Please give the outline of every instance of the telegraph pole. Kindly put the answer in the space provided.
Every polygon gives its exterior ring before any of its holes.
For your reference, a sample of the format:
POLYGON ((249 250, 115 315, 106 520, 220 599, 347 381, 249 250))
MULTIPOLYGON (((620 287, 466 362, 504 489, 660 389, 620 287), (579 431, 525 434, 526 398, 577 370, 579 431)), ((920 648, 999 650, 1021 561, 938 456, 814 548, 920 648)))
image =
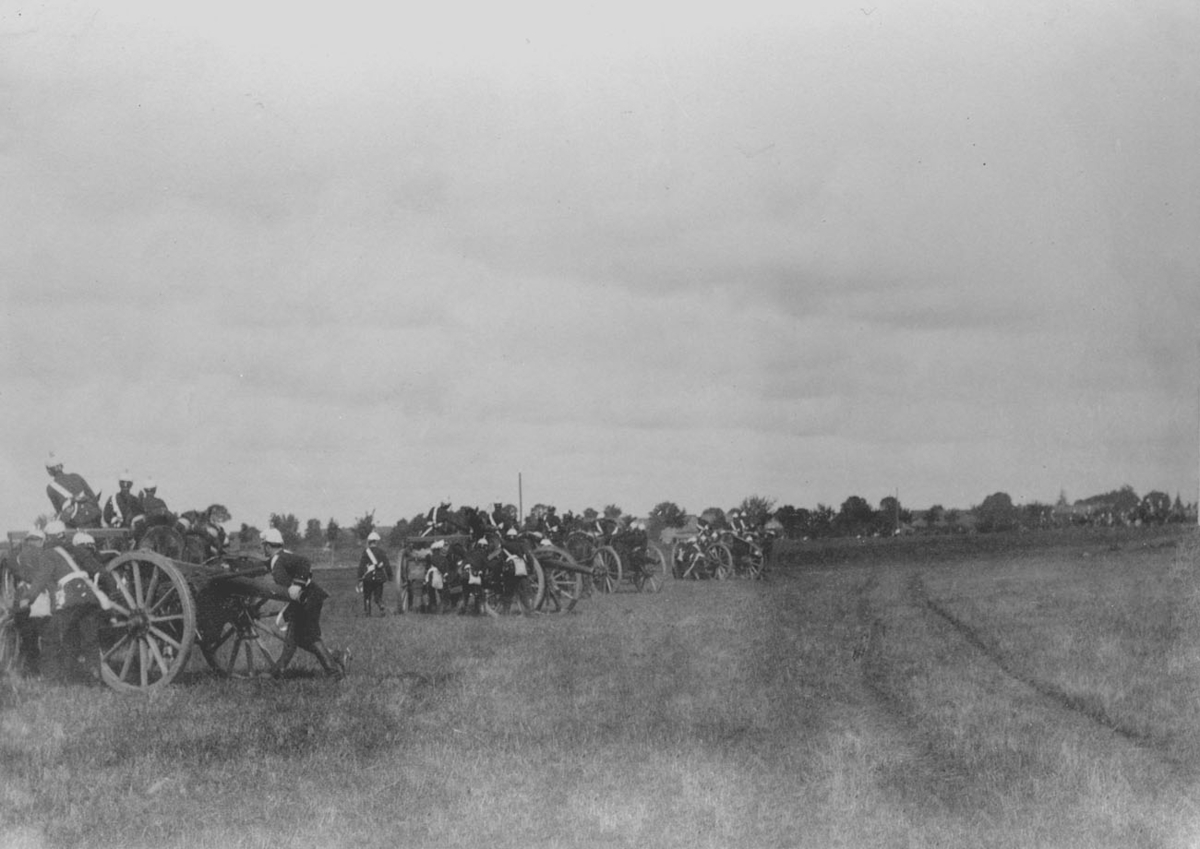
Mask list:
POLYGON ((518 472, 518 524, 523 524, 524 520, 523 505, 523 490, 522 473, 518 472))

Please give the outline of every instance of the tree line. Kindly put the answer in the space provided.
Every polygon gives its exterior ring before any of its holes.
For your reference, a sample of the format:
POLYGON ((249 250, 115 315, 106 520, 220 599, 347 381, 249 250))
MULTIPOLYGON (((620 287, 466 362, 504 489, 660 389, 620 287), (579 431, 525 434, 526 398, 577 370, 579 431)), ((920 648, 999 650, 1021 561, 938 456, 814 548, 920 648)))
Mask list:
MULTIPOLYGON (((937 503, 924 510, 907 509, 895 496, 886 496, 875 506, 859 495, 848 496, 838 508, 819 502, 814 509, 787 504, 776 506, 776 500, 753 494, 728 509, 713 506, 694 514, 717 526, 728 524, 728 513, 737 509, 749 526, 770 529, 792 539, 842 537, 881 536, 915 533, 985 533, 1091 525, 1108 526, 1196 522, 1196 505, 1156 489, 1141 496, 1129 485, 1072 502, 1062 492, 1054 504, 1035 502, 1017 505, 1006 492, 994 492, 967 509, 947 508, 937 503)), ((324 522, 312 517, 302 525, 293 513, 271 513, 268 525, 280 531, 287 546, 330 547, 364 544, 368 535, 379 527, 372 509, 344 527, 333 517, 324 522)), ((673 501, 661 501, 645 516, 648 530, 654 537, 667 528, 686 528, 693 515, 673 501)), ((385 543, 398 548, 407 537, 420 534, 429 525, 426 513, 400 519, 389 526, 385 543)), ((589 523, 601 518, 620 520, 627 515, 620 506, 612 503, 599 510, 591 507, 564 517, 589 523)), ((552 505, 537 503, 520 522, 516 505, 508 504, 500 507, 514 522, 533 529, 552 505)), ((260 532, 256 527, 244 523, 235 535, 244 544, 256 542, 260 532)))

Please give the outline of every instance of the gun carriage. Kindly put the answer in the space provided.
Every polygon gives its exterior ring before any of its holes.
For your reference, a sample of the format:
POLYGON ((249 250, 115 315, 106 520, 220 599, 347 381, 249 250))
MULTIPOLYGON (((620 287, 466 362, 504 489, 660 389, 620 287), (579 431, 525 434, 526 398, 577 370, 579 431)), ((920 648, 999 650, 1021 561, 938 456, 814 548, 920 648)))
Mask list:
MULTIPOLYGON (((395 577, 402 613, 412 609, 420 589, 418 575, 422 575, 433 558, 434 544, 441 542, 445 551, 443 581, 444 609, 454 610, 462 603, 466 581, 463 569, 472 541, 470 534, 435 534, 406 537, 400 552, 395 577)), ((568 552, 539 539, 526 535, 506 544, 506 550, 524 559, 534 609, 542 609, 549 593, 566 601, 565 608, 572 609, 582 595, 584 576, 592 575, 592 568, 579 565, 568 552)), ((484 608, 491 615, 499 615, 510 607, 503 576, 486 574, 482 576, 484 608)))
MULTIPOLYGON (((113 689, 125 692, 149 692, 169 685, 188 664, 193 648, 198 647, 211 670, 224 677, 252 677, 269 673, 282 650, 283 639, 277 617, 289 600, 286 592, 269 578, 265 559, 221 554, 196 563, 165 555, 147 546, 159 544, 169 535, 143 536, 137 547, 127 529, 87 529, 99 546, 111 609, 105 611, 99 633, 102 681, 113 689)), ((20 660, 19 620, 23 614, 16 606, 18 576, 12 565, 26 533, 9 532, 9 552, 0 562, 0 673, 11 673, 20 660)), ((186 554, 186 546, 179 546, 178 555, 186 554)))

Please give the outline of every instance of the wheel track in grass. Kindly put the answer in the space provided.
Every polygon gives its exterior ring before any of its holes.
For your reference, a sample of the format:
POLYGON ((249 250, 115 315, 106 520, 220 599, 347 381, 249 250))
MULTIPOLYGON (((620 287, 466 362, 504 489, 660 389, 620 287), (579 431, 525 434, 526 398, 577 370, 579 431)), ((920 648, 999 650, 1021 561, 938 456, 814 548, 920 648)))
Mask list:
POLYGON ((912 710, 888 683, 888 662, 883 651, 888 627, 870 598, 876 592, 892 592, 891 588, 880 586, 881 569, 871 568, 864 582, 855 589, 855 616, 861 633, 852 657, 860 663, 860 679, 864 692, 863 702, 880 725, 892 730, 910 754, 903 764, 893 769, 892 774, 881 776, 883 783, 919 810, 933 800, 945 811, 962 814, 983 815, 984 802, 973 792, 974 780, 970 766, 947 750, 921 726, 912 710))
POLYGON ((906 588, 906 594, 911 603, 923 609, 947 625, 967 643, 980 653, 1009 679, 1027 688, 1057 707, 1087 720, 1093 724, 1148 752, 1167 765, 1191 773, 1195 772, 1194 766, 1171 754, 1168 741, 1132 727, 1112 716, 1094 700, 1071 693, 1051 683, 1030 675, 1023 671, 976 630, 931 596, 919 573, 913 572, 909 578, 906 588))

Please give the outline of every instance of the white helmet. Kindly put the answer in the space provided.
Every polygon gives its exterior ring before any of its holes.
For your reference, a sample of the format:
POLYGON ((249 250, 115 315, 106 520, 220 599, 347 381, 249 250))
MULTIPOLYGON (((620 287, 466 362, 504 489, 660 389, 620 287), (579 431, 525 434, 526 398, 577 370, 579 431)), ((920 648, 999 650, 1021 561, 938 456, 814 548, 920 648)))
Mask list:
POLYGON ((281 532, 276 528, 270 528, 263 533, 261 540, 263 544, 282 546, 284 543, 281 532))
POLYGON ((518 536, 518 533, 515 527, 511 527, 506 531, 505 536, 509 538, 514 538, 518 536))
POLYGON ((53 452, 50 452, 45 461, 45 466, 47 470, 62 467, 63 463, 53 452))
POLYGON ((73 535, 72 542, 72 546, 95 545, 95 539, 89 534, 85 532, 78 532, 73 535))
POLYGON ((61 536, 65 534, 66 530, 65 524, 59 520, 53 520, 47 523, 44 530, 47 537, 57 536, 61 536))
POLYGON ((26 538, 29 539, 34 539, 45 540, 45 532, 40 528, 34 527, 27 533, 26 538))
POLYGON ((367 542, 378 542, 381 538, 379 534, 375 531, 371 531, 367 537, 367 542))
POLYGON ((431 544, 431 550, 440 550, 446 548, 446 544, 445 540, 438 540, 431 544))
POLYGON ((157 486, 156 481, 152 478, 147 478, 143 484, 143 490, 156 490, 157 486))
POLYGON ((118 479, 119 483, 128 483, 133 484, 133 479, 131 474, 128 470, 124 470, 121 474, 118 479))

